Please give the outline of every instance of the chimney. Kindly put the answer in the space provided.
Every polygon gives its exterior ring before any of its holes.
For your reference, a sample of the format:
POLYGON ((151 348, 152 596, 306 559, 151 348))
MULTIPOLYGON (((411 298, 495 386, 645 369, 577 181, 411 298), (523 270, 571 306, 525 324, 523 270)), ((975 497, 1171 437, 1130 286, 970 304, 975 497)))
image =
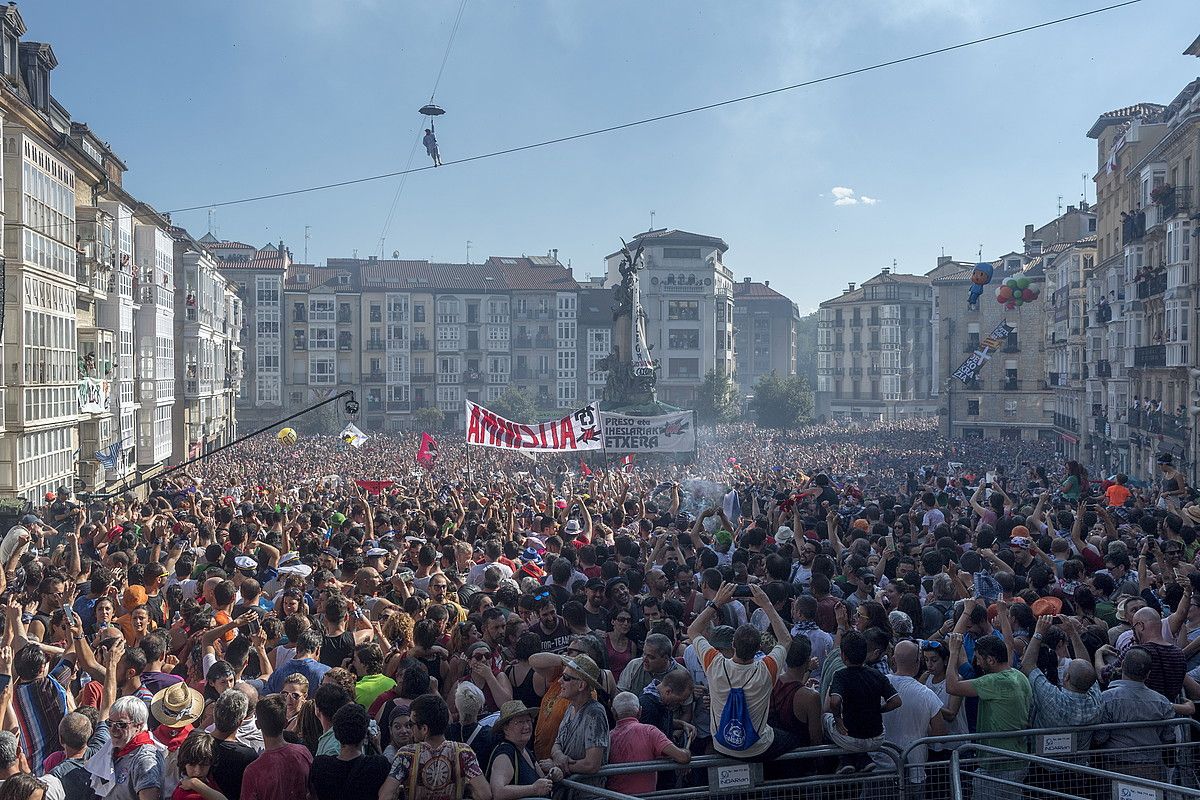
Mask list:
POLYGON ((937 258, 937 266, 939 267, 943 265, 952 261, 952 256, 946 255, 942 255, 937 258))
POLYGON ((1025 227, 1024 240, 1027 242, 1032 239, 1035 229, 1033 224, 1026 224, 1025 227))
POLYGON ((763 282, 765 287, 769 287, 769 280, 767 280, 763 282))
POLYGON ((852 292, 855 290, 856 284, 853 282, 849 282, 847 292, 852 292))
POLYGON ((553 248, 552 251, 552 255, 555 263, 558 263, 558 252, 559 252, 557 248, 553 248))
POLYGON ((1066 213, 1072 213, 1076 211, 1076 206, 1072 205, 1068 205, 1066 208, 1066 213))
POLYGON ((890 274, 890 267, 884 267, 880 270, 882 275, 886 275, 890 274))
POLYGON ((748 276, 744 278, 744 283, 749 285, 752 281, 751 277, 748 276))

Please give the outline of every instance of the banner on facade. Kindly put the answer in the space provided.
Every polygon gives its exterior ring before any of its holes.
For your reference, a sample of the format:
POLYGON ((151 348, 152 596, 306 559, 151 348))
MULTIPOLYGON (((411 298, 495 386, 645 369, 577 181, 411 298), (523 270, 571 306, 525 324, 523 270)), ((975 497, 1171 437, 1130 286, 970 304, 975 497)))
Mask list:
POLYGON ((111 384, 109 380, 85 377, 79 379, 77 387, 78 401, 79 413, 94 413, 107 411, 109 407, 111 384))
POLYGON ((953 376, 965 384, 977 379, 979 371, 991 357, 991 354, 998 350, 1010 334, 1015 331, 1015 327, 1010 325, 1005 321, 1001 321, 989 336, 982 340, 978 349, 969 356, 958 369, 954 371, 953 376))
POLYGON ((694 412, 690 410, 663 415, 648 417, 633 416, 610 412, 600 412, 604 450, 621 453, 670 453, 693 452, 696 447, 694 412))
POLYGON ((467 426, 466 431, 466 444, 522 451, 571 452, 601 449, 600 416, 597 403, 592 403, 562 419, 530 424, 513 422, 469 400, 465 400, 467 426))

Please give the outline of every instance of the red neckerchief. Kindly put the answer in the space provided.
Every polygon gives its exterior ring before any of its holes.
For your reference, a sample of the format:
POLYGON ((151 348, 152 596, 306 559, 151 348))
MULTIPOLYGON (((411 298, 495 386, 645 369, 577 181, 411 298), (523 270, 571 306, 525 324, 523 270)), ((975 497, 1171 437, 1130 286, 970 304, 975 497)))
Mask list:
POLYGON ((156 739, 167 748, 168 752, 173 752, 179 748, 187 737, 193 731, 193 727, 190 723, 179 728, 171 728, 165 725, 160 725, 154 732, 156 739))
POLYGON ((132 740, 118 751, 114 753, 114 761, 118 760, 140 746, 153 744, 153 739, 148 731, 143 730, 136 735, 132 740))

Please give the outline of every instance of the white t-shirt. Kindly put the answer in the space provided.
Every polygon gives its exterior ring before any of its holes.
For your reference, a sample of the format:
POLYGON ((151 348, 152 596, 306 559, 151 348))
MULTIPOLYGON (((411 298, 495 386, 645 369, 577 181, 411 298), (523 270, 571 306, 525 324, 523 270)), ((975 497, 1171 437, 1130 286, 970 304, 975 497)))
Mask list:
POLYGON ((710 725, 714 732, 719 728, 722 712, 733 687, 742 688, 751 722, 759 738, 752 746, 742 750, 732 750, 719 743, 714 735, 713 747, 724 755, 748 758, 764 753, 773 744, 773 730, 767 722, 772 690, 786 660, 786 649, 777 644, 766 657, 749 664, 740 664, 723 656, 703 637, 698 637, 693 644, 704 668, 710 691, 710 725))
MULTIPOLYGON (((954 719, 947 722, 945 735, 956 735, 968 733, 968 725, 965 715, 965 704, 960 704, 958 713, 954 719)), ((934 682, 932 676, 927 676, 924 684, 935 693, 943 707, 948 707, 951 697, 946 688, 946 683, 944 679, 940 682, 934 682)), ((956 743, 948 745, 935 745, 933 750, 945 750, 956 749, 961 745, 956 743)))
MULTIPOLYGON (((903 750, 913 742, 929 736, 929 725, 931 720, 940 713, 943 706, 942 702, 932 690, 912 677, 893 674, 888 678, 903 702, 899 708, 883 713, 884 739, 903 750)), ((927 745, 921 744, 911 750, 908 757, 910 782, 920 784, 926 781, 924 764, 927 760, 927 745)), ((874 753, 873 759, 882 767, 892 766, 891 758, 874 753)))

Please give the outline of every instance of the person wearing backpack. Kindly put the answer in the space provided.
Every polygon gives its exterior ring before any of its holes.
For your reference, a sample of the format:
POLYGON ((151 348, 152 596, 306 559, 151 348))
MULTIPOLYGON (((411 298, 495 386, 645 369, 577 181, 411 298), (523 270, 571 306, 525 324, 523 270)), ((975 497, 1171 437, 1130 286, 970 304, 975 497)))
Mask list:
POLYGON ((706 634, 721 608, 733 601, 736 585, 725 583, 688 629, 688 634, 706 675, 710 694, 710 718, 714 749, 721 754, 738 759, 765 761, 800 745, 798 737, 790 731, 772 728, 767 722, 772 691, 786 663, 786 651, 792 640, 788 628, 762 588, 756 585, 748 587, 754 602, 768 616, 777 644, 762 660, 754 660, 760 649, 761 633, 753 625, 745 624, 738 627, 733 637, 733 658, 727 658, 709 643, 706 634))

